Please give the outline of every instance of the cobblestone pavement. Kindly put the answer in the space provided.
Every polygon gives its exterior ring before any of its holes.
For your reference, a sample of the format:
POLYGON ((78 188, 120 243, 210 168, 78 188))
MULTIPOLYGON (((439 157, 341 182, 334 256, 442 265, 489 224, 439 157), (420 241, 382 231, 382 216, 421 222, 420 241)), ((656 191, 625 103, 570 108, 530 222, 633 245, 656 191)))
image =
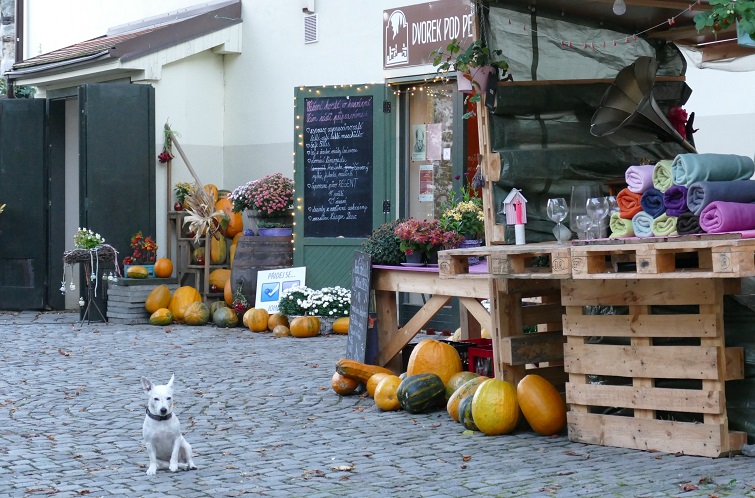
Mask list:
POLYGON ((533 496, 556 497, 755 496, 755 460, 741 456, 717 459, 653 453, 572 443, 565 437, 545 438, 523 431, 507 436, 463 435, 463 428, 442 411, 419 415, 379 412, 370 398, 336 396, 329 387, 334 363, 345 353, 345 336, 326 336, 308 339, 276 338, 239 329, 136 326, 76 323, 76 314, 66 313, 0 313, 0 352, 3 360, 0 381, 0 497, 69 497, 88 496, 163 497, 232 497, 249 495, 314 497, 357 496, 461 497, 466 496, 533 496), (163 470, 151 477, 145 476, 147 456, 140 439, 145 401, 139 378, 143 375, 162 384, 174 373, 176 410, 194 453, 198 471, 171 473, 163 470), (684 492, 684 485, 698 488, 684 492))

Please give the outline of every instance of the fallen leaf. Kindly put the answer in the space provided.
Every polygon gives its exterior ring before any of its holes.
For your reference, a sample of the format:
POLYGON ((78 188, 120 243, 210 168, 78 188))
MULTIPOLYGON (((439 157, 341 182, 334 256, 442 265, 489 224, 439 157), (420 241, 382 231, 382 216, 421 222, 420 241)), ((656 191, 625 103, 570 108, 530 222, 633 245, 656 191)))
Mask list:
POLYGON ((709 476, 705 476, 701 478, 700 478, 698 482, 699 485, 709 484, 713 484, 714 483, 713 479, 709 476))
POLYGON ((58 348, 58 353, 64 356, 71 357, 69 356, 74 356, 72 353, 68 352, 62 350, 62 348, 58 348))
POLYGON ((685 484, 680 485, 682 491, 686 492, 689 491, 698 490, 699 488, 693 484, 689 483, 685 483, 685 484))
POLYGON ((467 465, 465 464, 463 464, 459 467, 463 470, 467 468, 467 465))
POLYGON ((89 490, 82 490, 77 494, 81 495, 85 495, 91 493, 91 491, 89 490))
POLYGON ((349 479, 349 476, 348 475, 344 475, 339 478, 339 481, 345 481, 349 479))
POLYGON ((360 412, 366 409, 366 407, 356 407, 355 406, 354 411, 360 412))
POLYGON ((314 477, 325 477, 325 472, 321 470, 317 469, 312 469, 314 470, 307 470, 301 475, 306 479, 308 479, 314 477))
POLYGON ((436 428, 441 426, 443 424, 441 423, 436 423, 431 425, 431 428, 436 428))
POLYGON ((172 332, 172 329, 170 327, 166 327, 165 330, 166 333, 168 333, 172 332))
POLYGON ((575 473, 575 471, 561 471, 556 474, 559 476, 565 476, 570 475, 575 473))
POLYGON ((307 420, 312 421, 316 420, 316 418, 314 417, 308 417, 307 420))
POLYGON ((466 430, 462 432, 462 435, 469 435, 474 434, 474 431, 470 430, 466 430))
POLYGON ((327 387, 322 386, 318 386, 317 389, 322 391, 327 389, 327 387))
POLYGON ((329 470, 342 471, 353 471, 355 467, 353 466, 334 466, 329 468, 331 469, 329 470))
POLYGON ((582 455, 574 451, 566 451, 564 452, 566 455, 573 456, 582 456, 582 455))
POLYGON ((462 458, 463 461, 466 462, 471 460, 471 455, 463 455, 462 458))

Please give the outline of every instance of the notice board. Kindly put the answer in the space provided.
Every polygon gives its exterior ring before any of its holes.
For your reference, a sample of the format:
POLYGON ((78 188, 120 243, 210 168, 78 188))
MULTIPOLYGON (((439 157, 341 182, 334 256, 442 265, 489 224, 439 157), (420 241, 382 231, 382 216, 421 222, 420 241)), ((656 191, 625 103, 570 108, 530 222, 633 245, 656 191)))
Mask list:
POLYGON ((377 350, 377 345, 372 343, 377 341, 374 319, 370 320, 371 264, 371 255, 355 250, 352 272, 350 315, 346 357, 360 362, 373 363, 377 350), (368 329, 372 329, 372 334, 368 337, 368 329), (373 322, 371 327, 369 321, 373 322))
POLYGON ((333 237, 360 238, 369 236, 372 230, 373 216, 373 96, 336 96, 329 97, 305 98, 303 139, 304 145, 304 204, 303 237, 333 237))

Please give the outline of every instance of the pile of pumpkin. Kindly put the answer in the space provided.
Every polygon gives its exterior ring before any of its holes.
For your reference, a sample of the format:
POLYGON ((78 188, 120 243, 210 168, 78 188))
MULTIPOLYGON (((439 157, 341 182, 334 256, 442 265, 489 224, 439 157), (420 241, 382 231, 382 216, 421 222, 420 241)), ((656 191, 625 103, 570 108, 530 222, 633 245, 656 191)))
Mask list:
MULTIPOLYGON (((208 306, 203 300, 199 292, 193 286, 181 286, 173 294, 166 285, 159 285, 152 290, 145 301, 145 309, 150 313, 149 324, 163 326, 173 323, 183 323, 195 326, 203 326, 212 321, 216 326, 225 328, 236 327, 239 321, 237 312, 229 306, 229 283, 225 281, 225 301, 217 301, 208 306)), ((267 310, 262 308, 250 308, 242 316, 242 324, 253 332, 272 332, 275 337, 291 336, 303 338, 317 336, 320 330, 319 318, 310 316, 298 317, 289 323, 288 317, 279 313, 269 314, 267 310)), ((333 326, 334 333, 347 334, 349 325, 348 317, 337 319, 333 326)), ((217 272, 229 272, 224 278, 229 279, 230 270, 214 270, 213 274, 217 272)))
POLYGON ((368 395, 373 397, 378 409, 385 411, 404 410, 410 413, 423 413, 445 405, 450 416, 469 430, 478 431, 488 435, 508 434, 518 426, 523 416, 536 433, 549 436, 560 432, 566 424, 566 408, 564 400, 553 385, 541 376, 533 374, 525 376, 516 386, 506 381, 490 378, 462 370, 461 358, 455 348, 445 342, 427 339, 418 343, 412 351, 405 374, 397 376, 388 369, 347 359, 338 360, 331 382, 333 390, 340 395, 348 395, 355 392, 360 383, 365 384, 368 395))

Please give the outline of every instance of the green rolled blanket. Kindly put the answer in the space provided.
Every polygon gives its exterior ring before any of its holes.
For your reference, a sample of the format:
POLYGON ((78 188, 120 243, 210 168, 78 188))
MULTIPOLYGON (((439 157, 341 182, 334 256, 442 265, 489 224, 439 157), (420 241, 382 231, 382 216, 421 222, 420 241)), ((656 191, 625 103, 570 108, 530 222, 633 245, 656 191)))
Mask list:
POLYGON ((654 219, 652 226, 652 231, 654 236, 664 236, 677 235, 677 217, 664 214, 654 219))
POLYGON ((653 187, 660 191, 664 192, 674 184, 671 166, 674 160, 660 160, 655 166, 653 170, 653 187))
POLYGON ((635 236, 632 220, 622 218, 618 212, 616 212, 611 215, 609 223, 611 234, 609 238, 616 238, 631 237, 635 236))

